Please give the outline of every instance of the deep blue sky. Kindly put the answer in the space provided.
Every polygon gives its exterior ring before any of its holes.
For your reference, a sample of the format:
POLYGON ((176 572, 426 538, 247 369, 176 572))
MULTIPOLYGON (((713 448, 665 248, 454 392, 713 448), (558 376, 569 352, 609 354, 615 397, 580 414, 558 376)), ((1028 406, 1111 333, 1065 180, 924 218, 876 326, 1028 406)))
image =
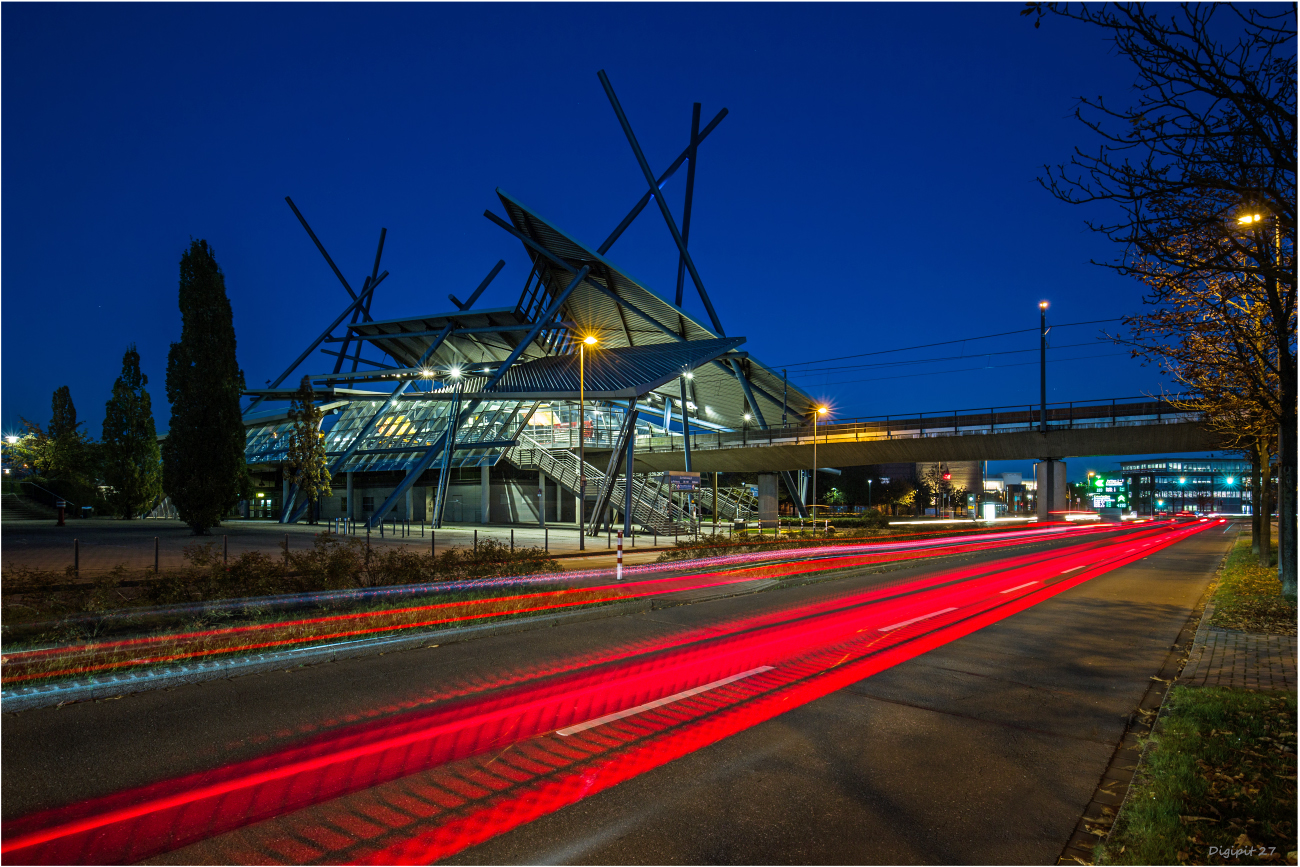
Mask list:
MULTIPOLYGON (((448 291, 465 297, 499 257, 508 265, 481 304, 514 305, 527 262, 519 245, 481 216, 499 186, 595 247, 645 189, 635 162, 595 75, 606 68, 656 172, 686 145, 692 101, 702 102, 705 121, 724 105, 731 114, 701 148, 691 240, 694 257, 729 334, 748 336, 748 350, 767 364, 779 365, 1037 327, 1037 302, 1048 298, 1055 323, 1112 318, 1141 309, 1141 286, 1088 263, 1119 251, 1083 226, 1087 210, 1058 203, 1035 183, 1043 164, 1066 160, 1074 144, 1093 144, 1070 112, 1082 93, 1126 102, 1134 74, 1096 31, 1053 18, 1036 31, 1015 4, 514 5, 8 4, 3 5, 3 427, 9 433, 23 416, 48 422, 53 388, 69 383, 80 415, 95 437, 126 344, 139 344, 161 431, 168 425, 164 386, 167 346, 179 338, 177 263, 191 237, 209 240, 225 272, 244 370, 251 387, 274 377, 342 309, 347 297, 282 199, 291 194, 355 288, 369 272, 380 226, 389 228, 383 266, 392 273, 375 297, 375 318, 444 311, 448 291)), ((791 377, 844 417, 1037 402, 1037 354, 983 355, 1038 347, 1035 333, 860 361, 967 356, 929 365, 841 370, 791 377)), ((1048 400, 1081 400, 1157 392, 1162 379, 1105 341, 1095 325, 1053 331, 1048 400)), ((671 298, 677 261, 666 226, 651 206, 609 255, 661 294, 671 298)), ((679 208, 685 171, 668 186, 679 208)), ((698 298, 688 293, 686 308, 705 318, 698 298)))

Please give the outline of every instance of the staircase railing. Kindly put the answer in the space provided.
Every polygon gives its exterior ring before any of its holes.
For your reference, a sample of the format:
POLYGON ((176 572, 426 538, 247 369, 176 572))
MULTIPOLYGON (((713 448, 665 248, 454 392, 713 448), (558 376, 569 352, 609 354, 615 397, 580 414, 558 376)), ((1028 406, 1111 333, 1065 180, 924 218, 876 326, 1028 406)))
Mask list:
MULTIPOLYGON (((501 456, 522 469, 537 469, 551 477, 564 487, 575 491, 579 490, 579 459, 575 452, 567 450, 551 450, 527 433, 519 433, 516 444, 504 450, 501 456)), ((662 486, 649 481, 643 477, 633 476, 632 501, 632 519, 646 531, 667 535, 679 529, 680 525, 688 523, 689 517, 684 508, 661 490, 662 486)), ((610 501, 613 507, 620 512, 624 499, 624 477, 616 477, 610 501)), ((587 463, 585 469, 588 486, 600 487, 607 477, 604 472, 587 463)), ((593 527, 601 522, 603 516, 598 515, 593 517, 593 527)))

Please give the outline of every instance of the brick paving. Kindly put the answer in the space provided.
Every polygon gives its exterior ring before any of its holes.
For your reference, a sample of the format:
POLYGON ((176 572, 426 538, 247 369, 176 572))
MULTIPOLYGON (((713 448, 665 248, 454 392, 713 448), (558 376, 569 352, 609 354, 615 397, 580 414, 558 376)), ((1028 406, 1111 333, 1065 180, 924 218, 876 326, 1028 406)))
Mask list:
POLYGON ((1187 662, 1178 682, 1184 686, 1216 686, 1273 691, 1297 691, 1297 637, 1291 636, 1241 632, 1209 626, 1214 610, 1214 605, 1210 604, 1206 608, 1187 662))

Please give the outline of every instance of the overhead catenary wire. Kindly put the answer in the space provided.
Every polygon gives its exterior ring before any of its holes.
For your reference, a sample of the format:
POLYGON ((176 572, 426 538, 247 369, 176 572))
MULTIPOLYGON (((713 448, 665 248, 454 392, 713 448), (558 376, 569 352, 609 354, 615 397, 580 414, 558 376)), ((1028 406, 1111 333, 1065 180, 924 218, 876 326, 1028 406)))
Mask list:
MULTIPOLYGON (((986 335, 949 340, 914 346, 868 352, 801 362, 791 362, 765 365, 771 369, 800 367, 836 361, 933 347, 1033 332, 1038 333, 1040 329, 1036 327, 986 335)), ((1056 324, 1052 327, 1057 328, 1122 321, 1122 316, 1106 319, 1056 324)))
MULTIPOLYGON (((801 375, 808 375, 822 373, 841 372, 871 368, 879 368, 933 363, 1010 354, 1037 353, 1040 348, 1034 347, 1029 349, 1005 350, 986 352, 968 353, 963 355, 925 358, 899 361, 876 362, 852 365, 837 365, 832 367, 807 369, 800 371, 801 375)), ((1056 349, 1073 348, 1098 345, 1095 341, 1058 346, 1049 348, 1056 349)))
MULTIPOLYGON (((874 382, 894 379, 938 375, 944 375, 957 372, 974 371, 1022 366, 1037 366, 1039 361, 1027 362, 1002 365, 990 365, 977 367, 950 369, 901 375, 824 383, 823 386, 838 385, 866 382, 874 382)), ((1130 356, 1129 352, 1122 352, 1057 359, 1048 359, 1048 363, 1054 363, 1099 358, 1123 356, 1130 356)))

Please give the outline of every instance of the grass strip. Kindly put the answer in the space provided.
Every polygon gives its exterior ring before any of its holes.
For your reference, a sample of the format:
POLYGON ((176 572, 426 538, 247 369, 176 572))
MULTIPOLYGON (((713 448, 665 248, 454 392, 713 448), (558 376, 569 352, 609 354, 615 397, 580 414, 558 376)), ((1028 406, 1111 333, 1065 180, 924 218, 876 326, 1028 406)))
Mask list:
POLYGON ((1250 535, 1243 533, 1230 553, 1220 575, 1214 599, 1215 610, 1210 620, 1210 626, 1247 632, 1287 635, 1296 635, 1297 613, 1296 599, 1282 596, 1276 566, 1265 567, 1259 564, 1257 556, 1251 552, 1250 535))
POLYGON ((1269 693, 1223 688, 1174 687, 1168 695, 1160 724, 1144 746, 1143 762, 1108 839, 1095 849, 1097 864, 1296 864, 1296 697, 1294 693, 1269 693))

